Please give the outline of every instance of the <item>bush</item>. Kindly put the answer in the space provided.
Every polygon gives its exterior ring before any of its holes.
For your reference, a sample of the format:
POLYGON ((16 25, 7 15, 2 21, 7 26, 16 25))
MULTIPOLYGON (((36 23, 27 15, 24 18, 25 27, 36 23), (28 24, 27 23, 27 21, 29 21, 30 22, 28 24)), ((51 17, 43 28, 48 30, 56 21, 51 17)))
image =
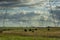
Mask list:
POLYGON ((48 32, 50 30, 50 26, 48 26, 48 32))
POLYGON ((34 32, 34 30, 31 31, 34 32))
POLYGON ((34 29, 37 30, 37 29, 38 28, 34 29))
POLYGON ((27 32, 27 29, 24 29, 25 32, 27 32))
POLYGON ((8 29, 3 29, 3 31, 6 31, 8 29))
POLYGON ((50 30, 48 27, 48 32, 50 30))
POLYGON ((29 29, 29 31, 32 31, 32 29, 29 29))
POLYGON ((4 30, 0 30, 0 33, 4 32, 2 31, 4 30))

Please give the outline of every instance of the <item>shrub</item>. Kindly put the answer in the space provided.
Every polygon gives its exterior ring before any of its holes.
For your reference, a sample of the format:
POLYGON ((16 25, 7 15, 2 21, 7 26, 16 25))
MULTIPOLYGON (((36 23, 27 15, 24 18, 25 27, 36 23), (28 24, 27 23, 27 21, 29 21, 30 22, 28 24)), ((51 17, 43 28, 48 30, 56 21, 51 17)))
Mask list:
POLYGON ((27 29, 24 29, 25 32, 27 32, 27 29))
POLYGON ((50 26, 48 26, 48 32, 50 30, 50 26))
POLYGON ((29 29, 29 31, 32 31, 32 29, 29 29))
POLYGON ((37 28, 34 29, 37 30, 37 28))
POLYGON ((50 30, 48 27, 48 32, 50 30))
POLYGON ((0 33, 4 32, 2 31, 4 30, 0 30, 0 33))
POLYGON ((3 29, 3 31, 6 31, 8 29, 3 29))
POLYGON ((34 30, 31 31, 34 32, 34 30))

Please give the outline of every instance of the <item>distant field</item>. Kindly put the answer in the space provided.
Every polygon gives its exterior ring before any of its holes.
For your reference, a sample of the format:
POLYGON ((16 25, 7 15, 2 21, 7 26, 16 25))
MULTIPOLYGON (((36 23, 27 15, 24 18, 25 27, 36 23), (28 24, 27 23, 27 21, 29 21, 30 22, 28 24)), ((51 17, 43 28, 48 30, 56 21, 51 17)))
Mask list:
POLYGON ((12 27, 14 28, 10 27, 11 28, 5 27, 7 28, 1 28, 0 30, 4 29, 3 30, 2 34, 1 32, 0 35, 0 40, 60 40, 60 28, 56 27, 55 28, 53 27, 49 28, 49 31, 47 27, 46 28, 40 27, 41 28, 37 27, 28 27, 30 28, 26 27, 25 28, 19 27, 20 28, 12 27), (29 29, 32 29, 30 32, 29 29), (26 28, 27 31, 25 31, 26 28))

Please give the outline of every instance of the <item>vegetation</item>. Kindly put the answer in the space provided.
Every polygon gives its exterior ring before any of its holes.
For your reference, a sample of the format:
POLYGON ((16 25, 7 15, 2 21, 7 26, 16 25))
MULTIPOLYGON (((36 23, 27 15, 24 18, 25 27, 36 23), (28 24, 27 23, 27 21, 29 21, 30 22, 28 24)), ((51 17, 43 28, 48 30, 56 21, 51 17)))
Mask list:
POLYGON ((34 37, 28 36, 30 37, 25 36, 21 36, 11 35, 2 35, 2 37, 0 37, 0 40, 60 40, 60 38, 53 38, 41 37, 34 37))
POLYGON ((29 29, 29 31, 32 31, 32 29, 29 29))
POLYGON ((27 29, 24 29, 25 32, 27 32, 27 29))
POLYGON ((37 30, 37 28, 34 29, 37 30))
POLYGON ((31 26, 29 29, 28 27, 23 28, 21 27, 21 28, 16 28, 14 27, 14 28, 13 27, 8 28, 7 26, 6 28, 1 28, 1 30, 0 31, 2 31, 2 33, 0 32, 0 40, 60 40, 60 28, 57 27, 49 27, 50 30, 48 31, 48 28, 45 27, 43 28, 43 27, 40 28, 40 27, 32 28, 31 26), (3 31, 2 31, 3 30, 3 31))

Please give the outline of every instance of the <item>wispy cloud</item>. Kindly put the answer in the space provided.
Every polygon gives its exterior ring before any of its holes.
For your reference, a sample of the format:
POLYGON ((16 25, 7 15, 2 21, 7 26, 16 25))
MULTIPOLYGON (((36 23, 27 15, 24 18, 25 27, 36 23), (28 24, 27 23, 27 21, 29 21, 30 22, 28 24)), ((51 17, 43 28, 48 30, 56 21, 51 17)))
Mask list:
MULTIPOLYGON (((14 1, 14 0, 8 0, 9 1, 5 0, 5 1, 2 1, 0 2, 0 20, 1 22, 0 22, 0 25, 3 25, 3 21, 2 21, 5 15, 5 26, 24 26, 25 27, 25 26, 40 26, 41 27, 41 26, 55 26, 55 24, 58 24, 58 26, 60 26, 59 24, 60 24, 60 14, 59 14, 59 10, 55 10, 55 8, 57 6, 53 5, 53 3, 51 3, 51 5, 52 7, 51 8, 54 9, 53 11, 54 11, 54 13, 51 12, 51 10, 50 10, 49 0, 16 0, 14 1), (53 16, 56 15, 55 18, 53 16), (6 13, 6 10, 7 10, 7 13, 6 13), (8 9, 7 6, 8 6, 8 9), (16 2, 16 1, 18 1, 16 2), (54 21, 55 20, 55 21, 54 21), (54 23, 55 22, 55 23, 54 23)), ((55 3, 56 4, 56 3, 55 3)))
POLYGON ((14 0, 16 1, 12 0, 10 0, 6 1, 8 0, 4 0, 0 2, 0 6, 15 6, 19 7, 30 6, 40 5, 44 4, 42 5, 45 5, 45 2, 49 0, 14 0))
MULTIPOLYGON (((11 26, 14 26, 15 25, 15 26, 18 26, 19 25, 19 26, 24 26, 25 27, 25 26, 49 26, 50 25, 50 26, 54 26, 54 23, 53 23, 54 22, 54 18, 52 18, 52 14, 48 13, 47 11, 45 12, 42 11, 40 12, 40 11, 31 11, 31 12, 27 12, 25 13, 25 11, 21 11, 20 13, 15 13, 15 14, 13 14, 10 12, 10 13, 6 14, 5 22, 6 24, 5 24, 6 26, 10 26, 11 25, 11 26), (11 25, 11 23, 13 24, 11 25), (47 24, 49 24, 47 25, 47 24), (37 23, 37 24, 36 24, 37 23), (53 25, 52 25, 53 24, 53 25)), ((0 19, 2 19, 5 14, 0 14, 0 17, 1 17, 0 19)))

